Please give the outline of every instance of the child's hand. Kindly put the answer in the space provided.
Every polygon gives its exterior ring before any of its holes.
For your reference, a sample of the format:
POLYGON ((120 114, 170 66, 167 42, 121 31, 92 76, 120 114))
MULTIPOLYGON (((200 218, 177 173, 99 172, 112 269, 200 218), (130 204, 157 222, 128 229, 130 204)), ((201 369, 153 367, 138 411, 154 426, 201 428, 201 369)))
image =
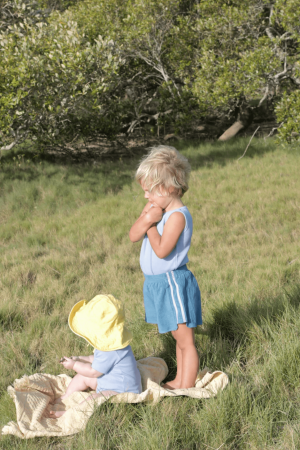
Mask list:
POLYGON ((129 235, 131 242, 137 242, 142 239, 143 239, 149 228, 161 220, 162 216, 162 209, 155 204, 148 202, 145 206, 140 216, 133 225, 130 230, 129 235))
POLYGON ((65 367, 63 368, 69 369, 73 369, 74 365, 76 361, 76 358, 75 360, 71 358, 65 357, 63 357, 60 361, 60 363, 65 367))
POLYGON ((146 215, 152 206, 153 205, 149 202, 148 202, 143 209, 143 212, 142 210, 141 216, 146 215))
POLYGON ((161 208, 157 206, 153 206, 152 209, 151 207, 147 213, 147 218, 149 218, 149 221, 153 222, 151 223, 156 223, 160 221, 162 219, 163 213, 162 209, 161 208))

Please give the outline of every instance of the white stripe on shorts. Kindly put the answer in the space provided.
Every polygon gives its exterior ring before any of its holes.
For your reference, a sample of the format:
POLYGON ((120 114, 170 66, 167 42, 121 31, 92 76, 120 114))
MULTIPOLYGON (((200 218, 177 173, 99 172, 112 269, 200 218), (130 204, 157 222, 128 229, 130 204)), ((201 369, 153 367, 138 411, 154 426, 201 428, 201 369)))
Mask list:
POLYGON ((167 278, 171 289, 171 293, 172 299, 176 314, 177 322, 178 325, 178 312, 175 301, 174 296, 173 289, 169 275, 168 271, 167 273, 166 271, 167 278))
POLYGON ((183 320, 186 324, 187 320, 185 314, 185 313, 182 302, 179 292, 179 288, 177 283, 176 282, 175 278, 174 273, 175 272, 171 271, 173 280, 174 280, 174 285, 175 283, 178 299, 180 306, 183 320))

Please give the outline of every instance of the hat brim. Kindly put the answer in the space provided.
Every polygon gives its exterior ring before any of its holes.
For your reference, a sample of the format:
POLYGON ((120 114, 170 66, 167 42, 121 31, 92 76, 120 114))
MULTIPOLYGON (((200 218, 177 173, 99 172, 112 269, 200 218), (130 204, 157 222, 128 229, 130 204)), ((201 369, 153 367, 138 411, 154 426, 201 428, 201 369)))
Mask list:
POLYGON ((68 322, 69 326, 73 333, 83 338, 92 345, 87 338, 80 333, 77 332, 79 331, 75 329, 73 325, 73 320, 75 316, 75 315, 81 308, 83 306, 87 303, 86 300, 81 300, 74 305, 69 315, 68 322))
POLYGON ((120 341, 115 345, 112 344, 108 345, 100 346, 94 341, 90 340, 88 336, 80 331, 74 324, 74 320, 75 316, 79 311, 83 307, 89 303, 85 300, 81 300, 74 305, 69 315, 68 322, 70 328, 73 333, 82 338, 86 340, 86 342, 96 349, 103 351, 110 351, 122 349, 127 347, 132 339, 132 335, 130 331, 124 326, 122 330, 121 337, 120 341))

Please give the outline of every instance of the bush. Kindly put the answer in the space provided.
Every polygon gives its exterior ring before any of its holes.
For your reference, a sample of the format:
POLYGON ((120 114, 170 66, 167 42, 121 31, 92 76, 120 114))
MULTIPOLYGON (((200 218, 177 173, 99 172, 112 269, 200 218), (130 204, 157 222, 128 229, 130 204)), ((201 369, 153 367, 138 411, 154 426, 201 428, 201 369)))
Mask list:
MULTIPOLYGON (((299 131, 298 120, 299 111, 298 88, 300 84, 298 59, 300 38, 297 17, 294 12, 299 0, 277 0, 272 4, 251 0, 243 2, 218 0, 195 3, 176 0, 122 2, 118 0, 87 0, 76 3, 63 13, 43 8, 44 3, 26 3, 16 0, 0 8, 0 53, 2 64, 0 70, 0 145, 9 148, 25 139, 37 140, 40 148, 55 147, 67 148, 79 140, 84 144, 103 135, 113 139, 119 131, 129 133, 148 124, 157 128, 169 126, 180 132, 189 127, 195 119, 205 120, 210 117, 232 117, 241 106, 254 104, 253 109, 265 102, 275 108, 279 120, 284 123, 280 130, 280 138, 291 141, 299 131), (4 20, 9 11, 10 20, 4 20), (289 104, 294 112, 289 114, 289 104)), ((62 2, 58 8, 63 9, 68 4, 62 2)))
POLYGON ((51 145, 63 145, 77 138, 93 138, 102 133, 113 135, 118 128, 120 110, 118 100, 114 96, 114 90, 118 80, 117 74, 123 60, 116 51, 112 41, 104 40, 99 36, 93 46, 86 42, 77 25, 68 15, 54 14, 48 24, 41 22, 34 25, 24 22, 17 25, 1 36, 3 52, 0 83, 1 83, 0 120, 2 142, 9 142, 12 134, 16 142, 28 138, 36 140, 44 146, 51 145))
POLYGON ((295 140, 299 140, 300 132, 300 92, 298 91, 289 93, 285 93, 276 108, 276 112, 278 120, 284 124, 280 127, 279 132, 280 136, 284 141, 291 142, 295 140))

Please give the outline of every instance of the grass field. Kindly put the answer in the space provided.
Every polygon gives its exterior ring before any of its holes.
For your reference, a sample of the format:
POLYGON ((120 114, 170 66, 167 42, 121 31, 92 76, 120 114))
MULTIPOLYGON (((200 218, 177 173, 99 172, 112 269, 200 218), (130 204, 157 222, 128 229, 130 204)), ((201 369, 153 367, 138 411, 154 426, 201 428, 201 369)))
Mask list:
MULTIPOLYGON (((281 147, 272 140, 253 140, 244 158, 237 160, 243 153, 248 141, 239 139, 228 143, 183 143, 177 148, 189 158, 193 168, 189 190, 183 199, 193 215, 194 229, 189 266, 198 280, 202 295, 204 325, 196 330, 196 342, 200 357, 200 366, 224 370, 230 376, 230 385, 214 399, 200 401, 186 398, 165 399, 157 405, 119 405, 107 404, 96 410, 84 432, 65 438, 41 438, 25 441, 9 436, 0 437, 0 449, 94 450, 117 449, 123 450, 148 449, 188 450, 197 449, 300 449, 300 179, 299 175, 300 153, 296 147, 281 147)), ((33 154, 23 156, 22 152, 3 156, 0 162, 0 243, 1 247, 0 306, 1 345, 0 380, 0 426, 15 418, 15 407, 5 388, 16 379, 37 372, 56 374, 63 372, 56 360, 63 355, 86 354, 87 348, 84 341, 72 334, 67 325, 68 314, 74 303, 84 298, 89 300, 98 293, 110 293, 125 302, 127 321, 134 335, 132 346, 137 359, 152 355, 163 357, 169 366, 171 379, 176 369, 174 342, 169 335, 159 335, 155 326, 145 324, 142 294, 143 277, 139 267, 140 243, 132 244, 127 236, 130 226, 138 216, 145 202, 141 188, 132 179, 139 158, 84 164, 53 163, 33 154)))

